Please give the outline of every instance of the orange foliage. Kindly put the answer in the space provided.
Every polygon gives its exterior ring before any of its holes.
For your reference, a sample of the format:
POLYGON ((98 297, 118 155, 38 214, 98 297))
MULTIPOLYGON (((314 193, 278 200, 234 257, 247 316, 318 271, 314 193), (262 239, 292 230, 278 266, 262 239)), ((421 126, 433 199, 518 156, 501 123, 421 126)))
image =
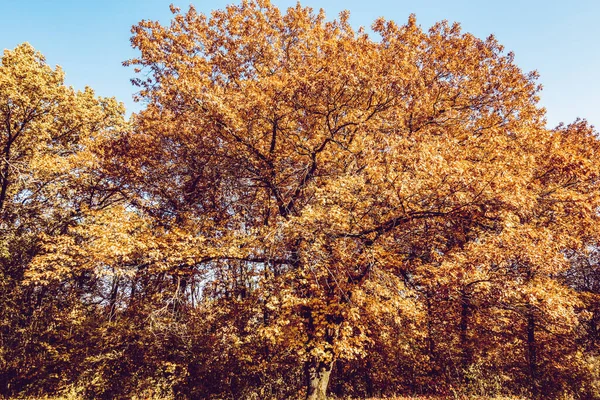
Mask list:
MULTIPOLYGON (((524 74, 493 37, 481 40, 444 21, 423 32, 412 15, 404 26, 380 18, 371 26, 378 39, 350 26, 347 12, 334 21, 299 5, 282 12, 266 0, 236 4, 205 17, 192 7, 185 14, 176 9, 170 27, 146 20, 133 28, 132 43, 141 56, 127 62, 144 76, 134 80, 147 107, 132 118, 131 129, 114 115, 101 135, 82 136, 72 160, 61 169, 71 171, 72 181, 61 184, 77 196, 102 197, 77 208, 77 218, 59 231, 39 233, 43 245, 27 265, 24 284, 31 288, 59 287, 67 293, 80 290, 68 307, 88 314, 71 323, 88 332, 91 343, 72 375, 92 382, 86 396, 111 399, 153 384, 176 397, 290 398, 324 399, 328 389, 340 397, 410 393, 548 396, 598 396, 598 376, 590 372, 598 351, 598 296, 600 292, 597 257, 600 168, 595 159, 600 150, 597 134, 583 120, 551 130, 545 127, 544 110, 539 107, 535 73, 524 74), (99 180, 97 185, 82 184, 89 176, 99 180), (118 387, 108 387, 112 379, 120 379, 118 387)), ((57 145, 40 142, 42 154, 57 145)))

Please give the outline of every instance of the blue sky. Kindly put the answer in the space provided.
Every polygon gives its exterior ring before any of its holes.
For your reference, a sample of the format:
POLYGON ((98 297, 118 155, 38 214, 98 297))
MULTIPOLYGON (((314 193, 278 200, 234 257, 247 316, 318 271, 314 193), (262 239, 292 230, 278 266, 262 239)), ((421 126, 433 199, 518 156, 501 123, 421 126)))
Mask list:
MULTIPOLYGON (((351 22, 356 26, 368 26, 380 15, 404 24, 410 13, 416 13, 418 23, 425 28, 442 19, 460 22, 465 30, 481 38, 493 33, 506 48, 516 53, 516 62, 525 71, 536 69, 542 75, 539 81, 544 87, 541 104, 546 107, 549 126, 583 117, 600 129, 600 2, 594 0, 548 1, 530 0, 482 1, 464 1, 420 0, 402 1, 380 0, 349 0, 345 1, 321 0, 306 0, 301 3, 316 8, 324 8, 331 19, 344 9, 351 10, 351 22)), ((88 84, 101 96, 116 96, 132 113, 141 107, 133 103, 131 96, 134 90, 129 81, 134 70, 120 66, 123 61, 136 55, 129 42, 131 26, 142 19, 158 20, 167 24, 170 19, 169 3, 185 9, 191 1, 167 0, 2 0, 0 8, 0 49, 11 49, 26 40, 45 55, 49 63, 61 65, 65 71, 67 83, 81 89, 88 84)), ((214 0, 209 2, 200 0, 194 3, 197 9, 205 13, 228 4, 233 1, 214 0)), ((295 4, 293 0, 271 0, 283 9, 295 4)))

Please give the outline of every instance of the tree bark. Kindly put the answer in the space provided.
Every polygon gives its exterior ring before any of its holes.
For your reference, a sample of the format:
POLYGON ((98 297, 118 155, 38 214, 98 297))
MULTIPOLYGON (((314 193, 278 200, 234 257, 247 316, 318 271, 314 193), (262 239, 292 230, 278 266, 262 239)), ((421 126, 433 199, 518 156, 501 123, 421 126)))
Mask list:
POLYGON ((306 400, 326 400, 327 396, 326 395, 332 368, 333 362, 329 363, 317 362, 312 362, 308 361, 306 366, 307 382, 307 393, 306 400))

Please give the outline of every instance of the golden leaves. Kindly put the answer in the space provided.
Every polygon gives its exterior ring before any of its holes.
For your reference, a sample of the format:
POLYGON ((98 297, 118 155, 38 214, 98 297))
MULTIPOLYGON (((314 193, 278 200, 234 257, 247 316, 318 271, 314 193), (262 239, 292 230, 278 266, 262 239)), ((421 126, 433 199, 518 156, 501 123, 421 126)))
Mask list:
MULTIPOLYGON (((577 138, 546 130, 537 98, 536 73, 523 74, 493 37, 483 40, 461 32, 458 24, 438 23, 425 33, 412 16, 403 27, 382 19, 373 23, 380 42, 352 29, 344 12, 337 21, 326 22, 324 13, 297 6, 282 13, 268 2, 246 2, 206 16, 191 11, 177 15, 170 28, 146 21, 134 29, 133 43, 142 55, 129 63, 152 72, 151 81, 138 81, 149 107, 136 118, 136 134, 129 137, 129 151, 120 155, 130 167, 129 182, 145 194, 144 203, 160 215, 165 209, 174 218, 168 223, 185 225, 185 234, 202 238, 206 254, 212 260, 263 260, 267 278, 260 285, 269 296, 278 291, 276 310, 284 321, 290 321, 291 310, 310 309, 314 333, 305 322, 289 323, 318 338, 309 346, 319 358, 336 348, 329 342, 352 343, 337 352, 350 355, 360 344, 377 315, 404 313, 416 320, 425 318, 419 302, 437 290, 452 297, 462 290, 485 303, 495 296, 516 301, 539 299, 533 289, 570 267, 563 250, 583 246, 582 234, 596 219, 592 183, 595 172, 591 152, 578 156, 577 138), (324 339, 329 328, 336 330, 337 339, 324 339), (526 286, 529 294, 516 294, 526 286)), ((275 323, 263 331, 270 341, 285 329, 275 323)), ((554 293, 568 304, 572 298, 556 286, 554 293)), ((568 128, 592 141, 584 126, 568 128)))
POLYGON ((148 76, 136 81, 148 106, 127 125, 117 102, 96 98, 90 89, 80 94, 62 86, 62 72, 45 66, 42 57, 26 46, 6 55, 0 88, 11 99, 9 119, 20 117, 22 137, 17 141, 8 130, 1 144, 16 143, 11 159, 1 164, 20 176, 10 181, 12 207, 19 208, 19 196, 36 196, 44 220, 53 221, 64 211, 74 211, 65 224, 44 234, 42 251, 28 267, 29 283, 45 286, 83 273, 111 284, 112 305, 141 299, 163 307, 151 314, 154 331, 167 332, 185 324, 179 317, 201 310, 208 324, 218 325, 216 342, 244 363, 265 362, 258 353, 245 350, 256 342, 313 363, 363 357, 376 342, 392 354, 410 354, 421 374, 445 355, 455 363, 450 368, 467 369, 471 352, 495 361, 500 350, 524 348, 523 332, 530 320, 551 332, 568 334, 583 315, 581 297, 565 276, 573 270, 572 255, 598 243, 598 139, 584 121, 547 131, 537 100, 536 74, 523 74, 493 37, 482 41, 443 21, 423 32, 412 15, 403 27, 381 19, 373 27, 382 40, 372 40, 362 31, 354 31, 345 12, 334 22, 299 5, 282 13, 267 1, 248 1, 205 16, 191 8, 186 14, 176 9, 170 27, 143 20, 133 31, 132 43, 142 54, 127 63, 148 76), (26 112, 37 100, 45 107, 29 121, 26 112), (26 90, 16 89, 21 62, 26 90), (499 330, 511 331, 509 339, 499 336, 499 330))

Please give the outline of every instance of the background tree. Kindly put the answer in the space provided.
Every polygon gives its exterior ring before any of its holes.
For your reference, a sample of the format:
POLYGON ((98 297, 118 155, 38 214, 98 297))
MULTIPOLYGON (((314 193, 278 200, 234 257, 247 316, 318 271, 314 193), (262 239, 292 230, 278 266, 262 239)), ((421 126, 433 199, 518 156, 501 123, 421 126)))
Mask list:
MULTIPOLYGON (((52 68, 46 64, 43 56, 26 43, 11 51, 5 51, 0 66, 0 246, 0 380, 0 393, 7 395, 26 389, 35 390, 53 388, 62 374, 72 370, 71 358, 74 351, 74 332, 70 330, 85 311, 79 301, 79 297, 85 295, 92 283, 88 276, 75 274, 55 285, 26 285, 26 272, 32 259, 42 251, 42 241, 46 238, 64 234, 70 225, 75 225, 83 208, 107 206, 115 197, 115 193, 100 190, 106 180, 93 172, 97 161, 89 150, 95 147, 98 135, 123 125, 122 108, 114 99, 96 98, 91 88, 78 93, 63 83, 64 74, 60 68, 52 68)), ((65 269, 68 265, 61 265, 58 270, 44 272, 51 275, 65 269)))

